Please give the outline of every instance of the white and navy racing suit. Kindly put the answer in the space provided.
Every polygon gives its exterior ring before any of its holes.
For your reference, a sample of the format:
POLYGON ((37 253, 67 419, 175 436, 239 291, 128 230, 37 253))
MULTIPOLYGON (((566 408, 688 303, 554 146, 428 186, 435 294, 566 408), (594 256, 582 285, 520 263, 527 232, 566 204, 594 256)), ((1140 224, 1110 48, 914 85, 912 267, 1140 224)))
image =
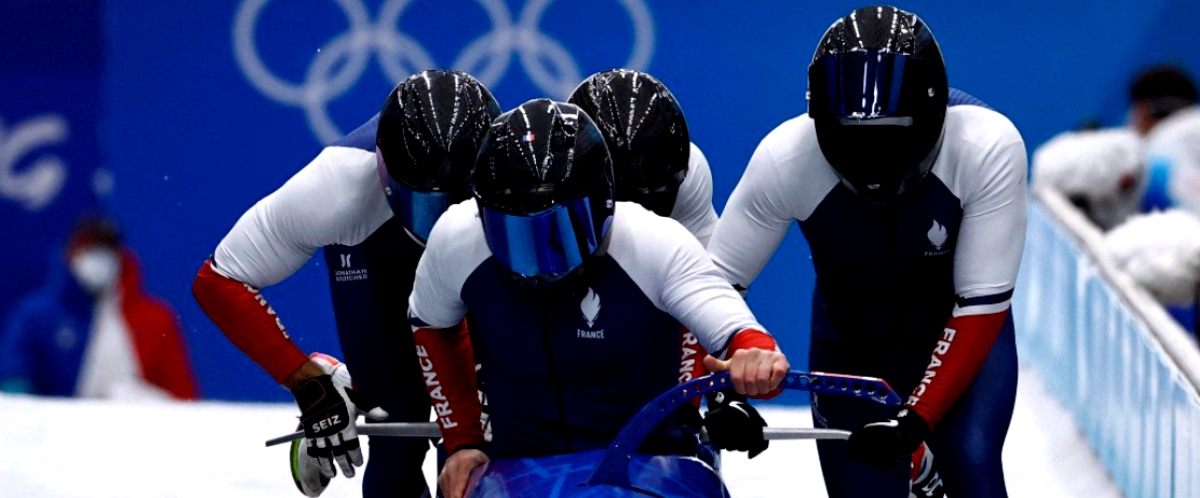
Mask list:
MULTIPOLYGON (((278 189, 246 211, 214 251, 212 259, 202 269, 193 288, 198 302, 234 344, 281 382, 308 358, 287 336, 282 322, 257 291, 290 277, 324 246, 339 341, 357 389, 377 401, 389 414, 388 422, 428 422, 430 418, 420 371, 411 361, 412 338, 393 331, 406 326, 406 309, 394 305, 407 297, 422 248, 407 235, 398 217, 393 218, 378 175, 374 153, 378 115, 343 138, 324 148, 319 155, 278 189)), ((369 438, 370 454, 363 480, 363 496, 430 496, 421 467, 429 446, 428 440, 412 438, 369 438)))
MULTIPOLYGON (((881 377, 889 382, 934 429, 927 442, 937 459, 949 496, 1005 496, 1000 454, 1015 399, 1017 364, 1009 305, 1023 248, 1026 217, 1026 153, 1022 138, 1009 119, 955 90, 946 117, 943 144, 931 172, 916 189, 887 207, 866 202, 845 185, 820 151, 812 119, 805 114, 786 121, 762 140, 722 215, 709 248, 715 262, 737 286, 748 287, 768 261, 795 220, 810 246, 817 278, 813 301, 810 360, 812 370, 881 377)), ((903 464, 886 474, 848 459, 844 442, 818 443, 829 496, 908 496, 910 468, 903 464)), ((852 430, 892 414, 857 401, 812 396, 815 424, 852 430)))
MULTIPOLYGON (((280 382, 308 359, 283 333, 283 326, 256 290, 286 280, 324 246, 339 341, 358 390, 371 395, 391 415, 387 422, 428 422, 430 409, 421 376, 414 362, 401 361, 413 351, 411 335, 393 333, 407 328, 407 301, 422 248, 407 235, 399 218, 393 218, 380 183, 374 154, 378 115, 328 147, 284 185, 248 210, 219 244, 210 263, 202 268, 195 287, 197 300, 231 340, 280 382)), ((428 446, 424 440, 405 438, 370 438, 370 457, 363 481, 364 496, 421 496, 427 492, 420 469, 428 446)), ((710 168, 700 149, 693 144, 686 176, 671 215, 706 243, 718 220, 711 203, 712 183, 710 168)))
MULTIPOLYGON (((686 326, 704 348, 718 356, 744 348, 775 349, 775 345, 693 236, 676 221, 657 216, 636 203, 616 202, 607 254, 588 264, 583 283, 568 290, 529 291, 516 281, 488 247, 475 201, 455 204, 437 221, 419 265, 408 307, 420 362, 449 453, 471 446, 483 449, 494 458, 527 457, 603 448, 644 404, 678 383, 680 372, 680 326, 686 326), (474 355, 485 365, 492 440, 485 446, 479 421, 472 365, 463 359, 474 355), (469 315, 471 332, 464 330, 464 317, 469 315)), ((663 429, 647 451, 680 452, 695 450, 681 441, 677 425, 663 429)))

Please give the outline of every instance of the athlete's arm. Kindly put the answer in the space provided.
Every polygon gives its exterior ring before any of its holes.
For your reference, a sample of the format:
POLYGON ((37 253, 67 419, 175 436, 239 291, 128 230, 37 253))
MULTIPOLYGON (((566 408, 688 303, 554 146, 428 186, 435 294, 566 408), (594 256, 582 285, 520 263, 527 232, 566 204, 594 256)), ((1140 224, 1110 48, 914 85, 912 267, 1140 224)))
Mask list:
POLYGON ((990 148, 975 173, 964 178, 967 193, 963 202, 963 217, 956 244, 954 267, 954 282, 957 302, 932 355, 924 377, 906 403, 933 428, 970 384, 983 365, 1006 320, 1023 248, 1026 222, 1026 151, 1018 133, 1013 127, 1003 141, 990 148))
POLYGON ((679 189, 670 217, 676 220, 691 232, 702 245, 707 246, 715 229, 718 218, 712 202, 713 179, 710 167, 706 158, 700 149, 693 142, 690 146, 688 173, 679 189))
MULTIPOLYGON (((711 241, 707 246, 713 261, 729 281, 741 290, 746 289, 762 270, 783 240, 792 221, 803 218, 803 204, 807 200, 798 198, 808 190, 796 185, 798 174, 787 174, 788 162, 803 161, 794 143, 801 141, 801 129, 810 120, 804 115, 783 124, 764 138, 755 151, 738 185, 729 200, 717 224, 711 241)), ((808 178, 800 180, 813 181, 817 179, 808 178)))
POLYGON ((730 371, 735 389, 741 394, 766 395, 775 389, 786 373, 789 364, 774 340, 757 321, 742 298, 730 285, 709 258, 703 247, 678 222, 653 216, 643 208, 631 203, 618 203, 616 216, 626 217, 626 221, 617 224, 610 243, 609 254, 622 265, 655 306, 671 315, 693 333, 698 343, 712 355, 704 360, 708 369, 715 372, 730 371))
POLYGON ((461 297, 462 286, 472 271, 490 254, 482 237, 482 230, 474 201, 469 200, 451 207, 435 224, 416 270, 408 307, 418 359, 448 454, 452 455, 461 449, 482 447, 484 439, 473 352, 464 318, 468 309, 461 297))
POLYGON ((288 337, 285 328, 258 290, 287 278, 298 269, 322 246, 337 243, 352 245, 361 242, 392 216, 375 173, 374 154, 358 148, 331 146, 277 190, 260 201, 244 214, 217 247, 212 259, 204 263, 193 284, 193 292, 200 306, 234 344, 279 382, 291 388, 308 378, 322 373, 288 337))

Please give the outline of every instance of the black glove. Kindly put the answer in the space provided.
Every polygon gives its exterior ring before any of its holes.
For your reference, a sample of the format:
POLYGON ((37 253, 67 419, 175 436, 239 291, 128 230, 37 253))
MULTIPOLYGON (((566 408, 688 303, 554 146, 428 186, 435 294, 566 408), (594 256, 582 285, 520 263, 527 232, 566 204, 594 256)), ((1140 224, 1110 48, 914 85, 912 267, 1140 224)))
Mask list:
POLYGON ((768 441, 763 438, 763 428, 768 425, 755 409, 746 401, 746 397, 732 392, 718 392, 708 397, 709 409, 703 423, 707 431, 710 443, 719 449, 737 451, 749 451, 749 458, 753 458, 767 449, 768 441))
POLYGON ((849 439, 847 449, 852 460, 865 463, 880 469, 890 469, 897 465, 902 459, 909 458, 926 438, 930 431, 928 424, 922 417, 912 410, 905 408, 899 411, 896 416, 889 419, 868 423, 852 433, 849 439))
POLYGON ((307 454, 318 460, 321 474, 330 479, 336 475, 334 464, 335 460, 346 477, 354 477, 355 467, 364 464, 355 426, 357 416, 361 413, 377 420, 385 419, 388 414, 366 396, 348 387, 348 373, 344 384, 328 374, 308 379, 292 391, 301 411, 300 419, 308 445, 307 454))

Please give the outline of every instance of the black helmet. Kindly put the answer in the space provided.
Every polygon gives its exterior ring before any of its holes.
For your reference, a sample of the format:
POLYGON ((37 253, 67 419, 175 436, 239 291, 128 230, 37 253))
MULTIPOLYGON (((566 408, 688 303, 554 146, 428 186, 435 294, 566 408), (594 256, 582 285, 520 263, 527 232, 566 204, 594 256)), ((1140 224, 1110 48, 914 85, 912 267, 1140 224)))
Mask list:
POLYGON ((424 71, 411 76, 396 86, 389 95, 380 113, 376 139, 376 156, 382 182, 394 215, 400 218, 407 232, 414 240, 423 245, 436 221, 449 205, 469 197, 469 176, 479 147, 491 121, 500 114, 500 108, 493 96, 481 83, 466 73, 454 71, 424 71))
POLYGON ((597 73, 582 82, 574 91, 568 101, 578 106, 593 119, 606 141, 616 176, 616 200, 636 202, 662 216, 670 216, 679 188, 687 173, 690 145, 687 124, 679 104, 670 91, 658 80, 646 73, 632 70, 617 69, 597 73))
POLYGON ((948 86, 942 54, 930 30, 917 15, 888 6, 875 6, 858 9, 834 23, 825 33, 808 68, 808 114, 814 120, 819 145, 824 156, 851 189, 870 202, 885 203, 912 189, 927 175, 939 151, 947 106, 948 86))
POLYGON ((480 149, 473 175, 474 187, 488 244, 494 256, 520 281, 536 289, 543 289, 582 272, 586 262, 605 254, 614 208, 614 184, 611 160, 602 136, 590 118, 575 105, 536 98, 502 115, 494 121, 480 149))

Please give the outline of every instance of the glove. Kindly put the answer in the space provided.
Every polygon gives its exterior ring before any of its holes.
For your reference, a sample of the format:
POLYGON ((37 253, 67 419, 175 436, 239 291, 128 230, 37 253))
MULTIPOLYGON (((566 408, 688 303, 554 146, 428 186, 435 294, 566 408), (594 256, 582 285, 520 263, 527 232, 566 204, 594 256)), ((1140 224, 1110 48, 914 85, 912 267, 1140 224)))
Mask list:
POLYGON ((364 415, 373 420, 384 420, 389 414, 367 396, 352 390, 349 372, 344 364, 329 356, 315 353, 309 357, 327 373, 307 380, 291 391, 301 410, 300 421, 308 444, 306 452, 308 457, 315 459, 321 476, 328 478, 336 477, 335 460, 346 477, 353 477, 356 473, 354 467, 363 465, 363 460, 355 424, 358 415, 364 415))
POLYGON ((935 464, 933 454, 924 443, 912 456, 912 464, 910 492, 909 498, 944 498, 943 484, 935 464))
POLYGON ((721 450, 749 451, 749 458, 753 458, 768 448, 768 442, 763 437, 763 428, 767 426, 766 422, 752 406, 746 402, 746 397, 735 393, 718 392, 709 397, 709 409, 703 423, 707 431, 710 443, 721 450))
POLYGON ((886 470, 894 467, 903 459, 910 458, 926 438, 930 431, 928 424, 922 417, 912 410, 905 408, 899 411, 896 416, 885 420, 868 423, 852 433, 849 439, 847 449, 852 460, 865 463, 877 468, 886 470))

